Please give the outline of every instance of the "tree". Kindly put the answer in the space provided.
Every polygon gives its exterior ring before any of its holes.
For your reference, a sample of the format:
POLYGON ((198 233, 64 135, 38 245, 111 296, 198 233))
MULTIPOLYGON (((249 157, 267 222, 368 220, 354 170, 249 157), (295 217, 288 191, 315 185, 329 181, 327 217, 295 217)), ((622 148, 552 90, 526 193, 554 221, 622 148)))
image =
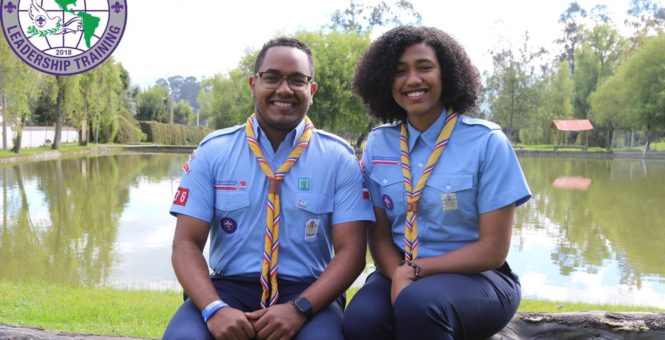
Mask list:
POLYGON ((161 86, 156 85, 139 92, 136 97, 137 107, 137 113, 136 118, 139 120, 152 120, 165 123, 169 121, 170 117, 170 113, 168 108, 168 104, 171 100, 168 91, 161 86))
POLYGON ((354 73, 355 66, 370 42, 367 34, 360 35, 350 32, 345 33, 337 32, 324 33, 300 32, 295 36, 309 45, 313 53, 316 67, 316 75, 315 80, 318 85, 317 93, 314 97, 314 103, 310 110, 309 115, 317 127, 335 132, 340 135, 357 137, 366 132, 369 120, 361 103, 354 95, 350 88, 350 84, 354 73))
MULTIPOLYGON (((5 40, 0 43, 0 104, 3 108, 3 136, 7 136, 6 123, 14 119, 17 121, 16 137, 12 151, 16 153, 20 152, 21 147, 23 127, 31 115, 32 111, 31 103, 34 101, 38 93, 36 85, 42 76, 36 71, 25 64, 15 55, 10 50, 5 40), (10 113, 14 112, 14 118, 10 113)), ((3 139, 3 148, 7 148, 6 139, 3 139)))
POLYGON ((339 30, 361 34, 369 32, 375 27, 380 26, 387 26, 391 25, 395 26, 405 24, 420 24, 422 17, 408 0, 396 0, 392 7, 388 5, 385 1, 380 1, 372 5, 365 2, 358 2, 355 0, 350 0, 348 8, 341 10, 336 10, 331 17, 331 21, 329 28, 335 31, 339 30))
MULTIPOLYGON (((200 105, 200 115, 205 118, 211 118, 209 124, 216 128, 221 128, 241 124, 254 109, 254 105, 251 96, 248 79, 252 72, 245 67, 239 66, 224 75, 218 74, 210 78, 204 78, 198 98, 200 105)), ((250 55, 256 55, 256 52, 251 52, 250 55)))
POLYGON ((190 76, 186 78, 179 75, 173 76, 166 79, 161 78, 156 81, 156 85, 162 86, 169 91, 174 103, 184 100, 189 103, 189 104, 195 111, 199 109, 197 97, 200 91, 200 83, 196 77, 190 76))
POLYGON ((567 60, 570 68, 571 68, 571 74, 575 74, 576 68, 575 53, 580 38, 581 30, 583 27, 583 20, 587 14, 585 9, 583 9, 576 1, 569 4, 569 7, 560 15, 559 22, 564 25, 562 38, 555 41, 563 46, 563 51, 559 58, 561 60, 567 60))
POLYGON ((617 69, 615 73, 603 83, 591 98, 592 110, 597 117, 604 121, 611 121, 621 126, 635 126, 643 129, 647 138, 644 151, 649 149, 651 132, 665 130, 665 52, 665 34, 661 34, 657 37, 646 39, 644 45, 627 58, 617 69))
POLYGON ((548 74, 543 81, 542 89, 541 103, 529 119, 529 126, 520 130, 520 140, 526 144, 545 144, 551 142, 551 124, 554 119, 566 119, 572 117, 572 105, 573 83, 570 73, 570 69, 566 60, 557 63, 552 73, 548 74))
POLYGON ((174 123, 179 124, 189 124, 193 123, 196 118, 195 113, 193 109, 186 100, 179 100, 175 105, 173 109, 174 111, 174 123))
POLYGON ((648 36, 655 34, 663 33, 665 26, 665 8, 663 7, 657 2, 653 0, 631 0, 631 5, 627 12, 629 17, 623 22, 629 27, 633 29, 633 35, 631 38, 631 48, 634 49, 641 45, 648 36))
POLYGON ((504 49, 493 53, 493 59, 494 69, 492 74, 486 76, 485 97, 493 120, 506 128, 508 136, 513 141, 517 139, 516 131, 529 126, 529 118, 536 112, 540 102, 539 93, 540 82, 535 64, 546 51, 541 48, 533 50, 529 43, 529 34, 525 32, 524 42, 518 50, 504 49))
MULTIPOLYGON (((617 29, 607 24, 597 24, 590 30, 584 30, 580 41, 581 45, 576 52, 576 57, 578 64, 577 71, 573 76, 575 84, 573 106, 574 116, 578 118, 590 118, 590 111, 589 96, 594 92, 601 82, 612 74, 616 68, 625 51, 625 40, 619 34, 617 29)), ((606 126, 596 124, 589 137, 594 145, 606 145, 614 127, 612 125, 606 126)))

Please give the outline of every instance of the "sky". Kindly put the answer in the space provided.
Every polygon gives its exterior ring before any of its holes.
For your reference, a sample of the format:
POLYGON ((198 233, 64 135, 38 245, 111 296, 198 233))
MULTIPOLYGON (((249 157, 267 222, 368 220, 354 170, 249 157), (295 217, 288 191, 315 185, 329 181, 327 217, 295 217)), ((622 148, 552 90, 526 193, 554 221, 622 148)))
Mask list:
MULTIPOLYGON (((140 0, 127 2, 128 20, 124 36, 113 55, 129 72, 133 84, 145 88, 154 84, 157 79, 177 75, 201 78, 227 72, 236 66, 247 50, 257 50, 268 40, 279 34, 291 34, 299 30, 317 30, 330 22, 331 15, 335 10, 348 8, 349 0, 314 1, 310 0, 242 0, 224 1, 202 0, 140 0)), ((482 71, 491 69, 491 50, 518 45, 527 30, 534 46, 553 47, 553 41, 561 36, 562 26, 558 22, 559 17, 568 7, 572 0, 436 0, 409 0, 422 16, 422 25, 439 27, 459 40, 466 49, 474 64, 482 71)), ((579 4, 587 10, 600 3, 608 7, 610 16, 618 26, 623 27, 623 18, 629 6, 630 0, 578 0, 579 4)), ((386 29, 376 29, 377 35, 386 29)), ((393 0, 385 0, 389 4, 394 4, 393 0)), ((375 4, 377 0, 365 0, 375 4)))

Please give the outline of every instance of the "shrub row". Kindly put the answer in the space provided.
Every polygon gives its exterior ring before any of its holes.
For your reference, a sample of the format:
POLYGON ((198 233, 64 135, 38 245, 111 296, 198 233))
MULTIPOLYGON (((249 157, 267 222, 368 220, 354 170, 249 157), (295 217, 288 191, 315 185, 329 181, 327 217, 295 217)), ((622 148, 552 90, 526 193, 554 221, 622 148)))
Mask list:
POLYGON ((206 135, 212 131, 211 129, 201 126, 189 126, 174 124, 166 124, 153 121, 140 121, 141 130, 147 135, 147 142, 165 145, 197 145, 206 135))

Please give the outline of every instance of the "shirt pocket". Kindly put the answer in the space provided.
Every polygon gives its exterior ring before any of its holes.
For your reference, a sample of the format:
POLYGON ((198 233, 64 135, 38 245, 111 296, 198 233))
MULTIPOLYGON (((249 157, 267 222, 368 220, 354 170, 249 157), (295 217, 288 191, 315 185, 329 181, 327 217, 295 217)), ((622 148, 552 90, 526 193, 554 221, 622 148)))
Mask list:
POLYGON ((432 222, 439 225, 467 225, 469 220, 477 219, 476 198, 473 175, 465 173, 433 173, 426 184, 426 187, 430 190, 425 190, 419 204, 419 211, 425 211, 431 214, 432 222))
POLYGON ((215 215, 212 227, 218 228, 222 231, 221 235, 227 235, 232 236, 239 235, 243 235, 247 233, 249 228, 246 226, 243 227, 242 223, 247 220, 242 218, 243 214, 246 214, 246 208, 250 207, 249 192, 245 191, 217 191, 215 198, 215 215))
POLYGON ((380 187, 381 201, 386 212, 392 221, 399 215, 404 213, 405 207, 405 199, 404 178, 400 167, 394 167, 394 169, 385 170, 373 172, 370 176, 371 180, 381 186, 380 187))
POLYGON ((287 227, 288 237, 296 242, 322 240, 330 239, 332 214, 334 206, 334 196, 319 193, 297 192, 295 195, 295 209, 293 210, 295 223, 287 227))

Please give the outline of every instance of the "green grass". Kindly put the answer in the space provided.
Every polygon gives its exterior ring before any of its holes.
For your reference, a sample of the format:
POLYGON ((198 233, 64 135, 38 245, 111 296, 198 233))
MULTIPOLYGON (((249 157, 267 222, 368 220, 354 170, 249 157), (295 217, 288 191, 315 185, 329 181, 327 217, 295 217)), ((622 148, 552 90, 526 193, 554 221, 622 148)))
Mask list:
MULTIPOLYGON (((93 289, 73 287, 61 287, 32 283, 17 283, 0 281, 0 323, 23 326, 40 327, 45 329, 76 333, 156 338, 161 336, 170 318, 182 302, 181 291, 122 290, 106 289, 93 289)), ((648 307, 609 305, 600 305, 539 300, 523 300, 520 307, 520 312, 571 312, 600 310, 604 311, 665 312, 665 310, 648 307)), ((357 289, 350 289, 348 293, 349 300, 353 297, 357 289)))
POLYGON ((76 333, 114 335, 138 337, 160 338, 171 316, 182 302, 182 292, 164 292, 140 290, 91 289, 72 287, 58 287, 41 284, 25 283, 18 284, 0 280, 0 323, 34 327, 76 333))
MULTIPOLYGON (((0 150, 0 159, 4 158, 8 158, 30 156, 36 154, 48 152, 53 151, 50 146, 40 146, 42 147, 30 148, 22 148, 18 154, 10 151, 11 150, 0 150)), ((79 151, 88 150, 98 145, 96 144, 90 144, 87 146, 80 146, 76 143, 69 143, 65 144, 61 144, 59 151, 64 154, 71 152, 75 152, 79 151)))

